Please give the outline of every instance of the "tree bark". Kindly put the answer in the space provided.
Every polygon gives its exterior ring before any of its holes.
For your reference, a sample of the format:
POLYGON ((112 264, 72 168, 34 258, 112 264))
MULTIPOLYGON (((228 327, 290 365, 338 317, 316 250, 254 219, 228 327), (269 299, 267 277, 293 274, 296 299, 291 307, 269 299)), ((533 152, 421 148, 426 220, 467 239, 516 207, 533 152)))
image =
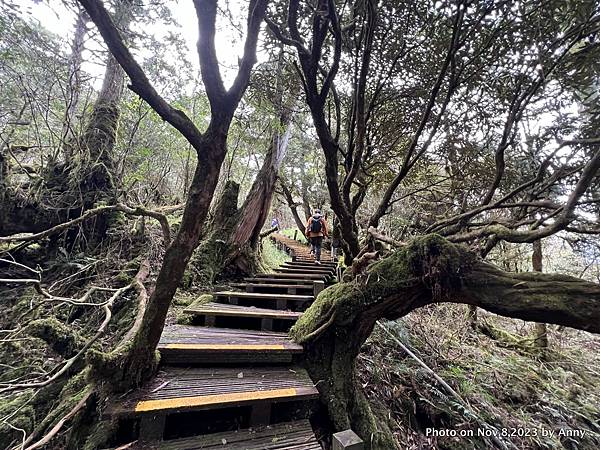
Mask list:
POLYGON ((350 427, 360 435, 371 449, 385 449, 394 448, 393 440, 383 421, 377 421, 364 398, 360 385, 355 381, 354 366, 355 359, 379 318, 397 319, 422 306, 443 302, 463 303, 479 307, 498 314, 525 320, 559 324, 600 334, 600 285, 568 276, 537 273, 508 273, 480 260, 465 248, 454 244, 436 235, 427 235, 413 240, 389 256, 371 265, 366 272, 350 282, 337 284, 323 291, 291 330, 290 334, 295 341, 304 343, 308 369, 320 391, 322 400, 338 431, 350 427))
POLYGON ((241 216, 237 227, 231 240, 233 245, 240 247, 248 241, 254 250, 259 242, 260 232, 267 218, 275 188, 277 177, 281 163, 287 152, 291 131, 292 112, 287 108, 282 113, 279 122, 279 127, 273 133, 270 146, 262 166, 249 192, 241 209, 241 216), (282 134, 279 129, 285 130, 282 134))
MULTIPOLYGON (((534 331, 534 344, 537 348, 542 349, 548 348, 548 344, 547 327, 545 323, 536 323, 534 331)), ((538 240, 533 243, 532 265, 534 271, 539 272, 543 272, 543 260, 542 245, 541 240, 538 240)))
POLYGON ((296 226, 301 233, 306 237, 305 232, 305 223, 307 222, 302 220, 298 212, 298 204, 294 202, 292 193, 284 181, 280 179, 279 181, 281 186, 283 195, 290 210, 294 219, 296 226))
POLYGON ((211 220, 202 238, 202 242, 196 251, 192 263, 195 268, 195 282, 213 283, 218 276, 225 275, 235 277, 247 275, 256 270, 259 262, 256 253, 260 239, 260 233, 269 212, 279 168, 287 149, 291 128, 291 114, 283 114, 279 125, 285 129, 283 134, 278 131, 274 132, 265 160, 242 206, 237 208, 239 185, 231 181, 226 182, 220 196, 215 204, 211 220))
POLYGON ((211 108, 211 119, 205 132, 201 133, 185 113, 172 107, 155 90, 125 44, 102 3, 97 0, 79 0, 98 28, 109 49, 131 80, 130 88, 144 99, 165 120, 175 127, 188 141, 197 152, 198 163, 188 194, 179 230, 165 253, 154 291, 150 297, 139 329, 125 352, 97 357, 92 363, 92 370, 104 380, 109 379, 113 381, 115 390, 123 390, 135 386, 153 374, 157 363, 155 350, 160 338, 171 301, 181 281, 188 262, 199 241, 204 225, 226 152, 227 136, 234 112, 248 85, 252 68, 256 61, 256 47, 261 24, 266 10, 267 0, 251 0, 248 11, 247 33, 242 57, 236 77, 230 89, 225 89, 221 78, 215 46, 217 0, 194 0, 199 26, 198 52, 202 77, 211 108))

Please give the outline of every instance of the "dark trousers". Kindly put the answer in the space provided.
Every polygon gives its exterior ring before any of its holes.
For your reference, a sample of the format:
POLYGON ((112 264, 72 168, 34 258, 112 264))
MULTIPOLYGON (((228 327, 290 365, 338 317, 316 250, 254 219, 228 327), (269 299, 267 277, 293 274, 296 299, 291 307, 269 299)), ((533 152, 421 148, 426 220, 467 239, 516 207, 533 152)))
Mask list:
POLYGON ((310 240, 311 245, 314 252, 315 258, 318 261, 320 261, 321 253, 321 248, 323 239, 322 235, 318 237, 311 237, 310 240))

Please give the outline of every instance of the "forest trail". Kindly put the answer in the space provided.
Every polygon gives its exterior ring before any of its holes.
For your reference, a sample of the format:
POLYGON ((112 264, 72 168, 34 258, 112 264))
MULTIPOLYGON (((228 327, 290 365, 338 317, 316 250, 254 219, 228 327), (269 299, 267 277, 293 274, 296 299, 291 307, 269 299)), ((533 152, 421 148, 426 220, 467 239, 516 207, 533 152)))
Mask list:
POLYGON ((108 407, 106 413, 109 417, 139 422, 139 439, 125 448, 137 449, 191 450, 196 449, 277 449, 304 450, 321 449, 308 420, 318 397, 318 391, 305 370, 298 366, 298 358, 304 349, 288 338, 287 331, 325 286, 335 282, 336 263, 324 252, 321 266, 315 265, 305 245, 279 234, 271 235, 278 248, 292 254, 292 261, 282 264, 274 273, 260 274, 233 285, 237 291, 218 291, 213 293, 213 302, 189 306, 183 311, 194 317, 194 325, 173 325, 165 327, 158 349, 161 354, 161 366, 156 377, 140 388, 108 407))

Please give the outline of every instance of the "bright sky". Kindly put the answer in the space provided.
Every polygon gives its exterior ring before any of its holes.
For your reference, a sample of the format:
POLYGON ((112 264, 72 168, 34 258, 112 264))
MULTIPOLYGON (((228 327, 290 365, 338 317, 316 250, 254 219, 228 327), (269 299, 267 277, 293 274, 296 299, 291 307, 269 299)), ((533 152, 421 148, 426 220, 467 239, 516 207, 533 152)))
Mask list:
MULTIPOLYGON (((73 34, 75 19, 75 14, 64 6, 61 0, 48 0, 43 2, 32 0, 21 0, 20 4, 24 14, 37 20, 48 30, 65 38, 65 44, 68 48, 73 34)), ((197 73, 199 73, 199 66, 196 48, 198 37, 198 27, 195 9, 192 0, 172 0, 168 2, 174 19, 182 26, 178 29, 159 24, 145 28, 144 31, 153 34, 157 37, 165 36, 168 31, 178 31, 185 41, 187 48, 187 58, 197 73)), ((216 39, 216 47, 223 77, 226 84, 231 83, 235 74, 238 58, 242 54, 243 42, 240 38, 239 33, 226 18, 220 17, 217 23, 218 29, 216 39)), ((98 78, 97 85, 101 83, 103 68, 95 64, 89 62, 92 58, 84 56, 86 63, 82 69, 98 78)), ((234 14, 238 12, 245 14, 246 6, 243 0, 233 0, 228 3, 234 14)), ((93 44, 88 41, 86 45, 93 48, 93 44)))

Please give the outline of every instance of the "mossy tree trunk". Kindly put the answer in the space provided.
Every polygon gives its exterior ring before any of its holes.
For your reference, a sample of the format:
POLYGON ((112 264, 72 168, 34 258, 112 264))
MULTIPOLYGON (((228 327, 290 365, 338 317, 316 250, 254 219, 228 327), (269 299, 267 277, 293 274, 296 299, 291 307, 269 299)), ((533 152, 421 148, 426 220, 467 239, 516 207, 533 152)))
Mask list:
POLYGON ((121 354, 96 355, 91 366, 101 382, 110 381, 113 389, 124 390, 137 385, 154 373, 157 361, 155 350, 160 339, 168 310, 174 295, 183 278, 187 264, 200 239, 227 148, 227 138, 233 115, 248 85, 252 69, 256 61, 256 47, 261 24, 265 14, 267 0, 252 0, 248 6, 247 31, 243 54, 235 80, 229 89, 225 89, 219 67, 215 45, 217 0, 194 0, 199 27, 199 39, 198 52, 202 77, 211 110, 210 123, 202 133, 183 111, 176 109, 166 102, 153 87, 142 69, 130 52, 102 2, 97 0, 79 0, 96 26, 110 50, 131 80, 130 88, 141 97, 165 120, 181 133, 196 151, 198 163, 189 190, 180 226, 175 237, 165 252, 154 290, 149 299, 139 328, 129 345, 124 348, 121 354))
POLYGON ((337 430, 352 428, 366 441, 367 448, 382 449, 394 448, 393 440, 384 420, 376 420, 356 380, 354 369, 355 359, 379 318, 397 319, 424 305, 442 302, 466 303, 502 315, 526 320, 560 324, 600 334, 600 285, 568 276, 537 273, 511 273, 503 271, 478 259, 464 247, 453 244, 435 234, 415 239, 389 256, 371 265, 366 272, 349 282, 337 284, 323 291, 290 332, 293 339, 304 344, 308 369, 319 389, 324 403, 337 430))
MULTIPOLYGON (((7 210, 11 223, 0 221, 0 234, 4 235, 22 232, 39 232, 81 215, 83 211, 93 208, 99 202, 114 203, 117 195, 118 184, 114 178, 113 152, 117 136, 120 113, 120 104, 123 94, 125 73, 112 54, 108 54, 102 86, 80 135, 73 134, 73 118, 78 101, 80 86, 79 74, 84 40, 88 19, 84 10, 78 14, 69 71, 71 78, 67 92, 68 100, 63 127, 64 146, 62 162, 53 157, 40 174, 44 184, 41 200, 33 202, 15 196, 4 199, 3 209, 7 210)), ((103 238, 111 219, 103 214, 84 228, 87 243, 98 242, 103 238)), ((131 22, 133 3, 129 0, 118 0, 113 17, 121 30, 127 30, 131 22)))

